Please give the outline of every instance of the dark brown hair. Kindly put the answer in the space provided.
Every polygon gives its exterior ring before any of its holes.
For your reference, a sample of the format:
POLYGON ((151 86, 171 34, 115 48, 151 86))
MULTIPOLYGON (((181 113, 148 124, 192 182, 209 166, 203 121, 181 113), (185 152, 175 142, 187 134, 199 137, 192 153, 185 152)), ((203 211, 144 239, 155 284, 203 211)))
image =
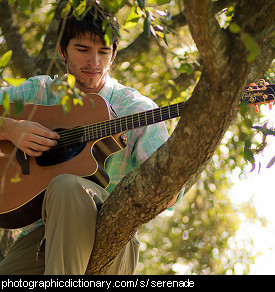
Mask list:
POLYGON ((60 42, 61 49, 62 53, 66 55, 66 51, 70 40, 77 37, 82 34, 90 33, 92 37, 92 35, 96 35, 100 36, 102 42, 105 46, 106 44, 104 37, 108 29, 108 36, 110 37, 113 48, 114 53, 117 49, 119 38, 119 25, 115 17, 114 17, 108 12, 97 5, 92 5, 94 6, 88 8, 80 17, 76 17, 73 12, 73 8, 70 12, 68 16, 60 21, 58 29, 58 35, 62 34, 60 42), (67 21, 64 26, 63 21, 67 21), (60 31, 63 30, 63 32, 60 31))

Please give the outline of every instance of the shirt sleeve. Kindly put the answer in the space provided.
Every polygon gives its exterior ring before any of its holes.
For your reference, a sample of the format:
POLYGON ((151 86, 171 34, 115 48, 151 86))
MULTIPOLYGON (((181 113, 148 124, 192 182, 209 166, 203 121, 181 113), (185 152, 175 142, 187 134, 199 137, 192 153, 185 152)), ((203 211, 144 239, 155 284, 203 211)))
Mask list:
POLYGON ((4 87, 0 88, 0 104, 2 104, 4 93, 5 91, 9 97, 9 101, 12 102, 17 99, 21 99, 27 103, 35 103, 45 105, 52 104, 56 102, 56 98, 50 91, 50 86, 53 81, 49 76, 44 75, 38 76, 29 78, 29 79, 18 86, 14 86, 4 87))

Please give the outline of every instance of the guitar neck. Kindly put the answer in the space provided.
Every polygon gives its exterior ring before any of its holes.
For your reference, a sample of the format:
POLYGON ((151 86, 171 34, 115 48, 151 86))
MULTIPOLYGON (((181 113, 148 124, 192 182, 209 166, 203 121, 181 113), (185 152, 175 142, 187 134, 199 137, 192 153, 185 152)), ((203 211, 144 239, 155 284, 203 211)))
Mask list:
MULTIPOLYGON (((122 117, 111 120, 105 121, 98 123, 85 126, 82 127, 82 134, 80 138, 81 142, 85 142, 102 138, 119 133, 150 125, 164 121, 170 119, 178 117, 181 115, 183 108, 183 102, 175 104, 166 106, 159 108, 122 117)), ((269 103, 274 102, 275 90, 275 85, 264 85, 266 86, 247 87, 244 89, 243 94, 239 102, 239 103, 244 102, 250 106, 265 103, 269 103)))
POLYGON ((178 117, 181 115, 183 107, 183 102, 163 107, 122 117, 111 120, 105 121, 95 124, 84 126, 84 138, 83 142, 98 139, 119 133, 150 125, 164 121, 170 119, 178 117))

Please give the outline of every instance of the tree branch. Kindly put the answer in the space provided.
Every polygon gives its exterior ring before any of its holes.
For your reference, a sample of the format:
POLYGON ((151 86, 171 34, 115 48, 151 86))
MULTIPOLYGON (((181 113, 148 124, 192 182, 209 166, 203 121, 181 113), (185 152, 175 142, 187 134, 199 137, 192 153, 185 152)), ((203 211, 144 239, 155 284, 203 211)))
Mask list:
POLYGON ((0 0, 0 26, 6 41, 8 49, 13 51, 12 58, 13 63, 16 71, 18 71, 22 77, 29 77, 33 73, 34 65, 34 59, 29 56, 23 46, 22 36, 19 33, 19 27, 15 26, 13 22, 9 4, 8 5, 8 0, 0 0))
POLYGON ((199 51, 204 63, 205 68, 208 73, 212 83, 215 80, 220 79, 223 74, 224 67, 227 67, 228 44, 228 40, 227 36, 220 27, 215 17, 215 13, 213 7, 212 1, 208 0, 204 0, 200 1, 194 0, 193 1, 185 0, 184 2, 185 8, 185 12, 186 16, 189 26, 190 31, 199 51))
MULTIPOLYGON (((116 60, 114 65, 120 64, 124 62, 129 61, 138 57, 141 53, 149 51, 151 44, 154 40, 154 38, 153 37, 147 38, 144 33, 141 33, 129 46, 125 48, 120 50, 117 55, 116 60)), ((186 13, 182 12, 172 17, 171 21, 171 25, 169 27, 172 29, 177 29, 186 25, 187 24, 185 14, 186 13)), ((220 1, 215 1, 213 5, 214 13, 217 13, 222 10, 228 7, 233 6, 235 5, 236 1, 237 0, 218 0, 220 1)))

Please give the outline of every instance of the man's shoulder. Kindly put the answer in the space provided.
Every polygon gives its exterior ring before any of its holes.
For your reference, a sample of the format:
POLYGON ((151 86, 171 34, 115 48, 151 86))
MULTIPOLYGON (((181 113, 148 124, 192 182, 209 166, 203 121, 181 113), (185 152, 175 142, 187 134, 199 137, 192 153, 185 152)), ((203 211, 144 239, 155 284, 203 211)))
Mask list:
POLYGON ((115 104, 118 104, 124 107, 125 106, 136 108, 137 111, 142 111, 144 110, 156 108, 157 106, 154 101, 149 98, 148 97, 143 95, 137 90, 131 87, 125 86, 121 84, 117 81, 114 86, 114 92, 113 90, 114 99, 113 99, 115 104))
POLYGON ((50 76, 46 75, 38 75, 36 76, 31 77, 25 82, 33 82, 43 85, 47 85, 45 84, 52 83, 55 79, 56 81, 57 76, 56 76, 52 79, 50 76))

